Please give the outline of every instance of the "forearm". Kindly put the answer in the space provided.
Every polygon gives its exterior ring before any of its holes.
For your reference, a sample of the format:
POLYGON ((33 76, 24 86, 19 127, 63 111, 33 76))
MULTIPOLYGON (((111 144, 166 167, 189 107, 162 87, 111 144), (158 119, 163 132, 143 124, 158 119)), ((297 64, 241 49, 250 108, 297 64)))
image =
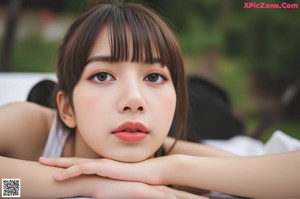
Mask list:
POLYGON ((267 156, 248 157, 246 158, 239 157, 235 158, 215 158, 187 156, 176 155, 173 160, 172 169, 169 169, 164 178, 168 180, 165 183, 182 185, 201 188, 216 191, 237 195, 249 197, 273 197, 271 198, 293 197, 300 196, 300 191, 298 187, 300 180, 300 163, 299 152, 267 156), (177 175, 171 175, 175 173, 177 175))
MULTIPOLYGON (((199 143, 190 142, 182 140, 178 140, 176 144, 172 150, 171 150, 170 154, 183 154, 195 156, 200 156, 219 157, 237 157, 237 155, 225 151, 214 147, 199 143)), ((171 147, 174 141, 175 141, 174 138, 168 137, 165 140, 164 145, 167 151, 170 147, 171 147)))
POLYGON ((300 190, 298 186, 300 182, 300 152, 291 152, 289 153, 265 156, 247 157, 205 157, 182 155, 172 155, 155 158, 136 163, 124 163, 106 159, 92 160, 61 159, 50 159, 43 162, 44 164, 68 167, 61 176, 60 180, 65 180, 69 178, 84 174, 94 174, 120 180, 127 181, 142 182, 155 185, 178 185, 192 187, 235 195, 253 198, 300 198, 300 190))
POLYGON ((41 165, 39 163, 8 158, 0 157, 0 172, 1 178, 17 178, 21 180, 21 197, 26 198, 61 198, 75 196, 80 196, 86 194, 82 192, 84 187, 83 184, 87 179, 86 177, 81 177, 74 179, 69 180, 65 182, 56 182, 53 178, 53 174, 60 171, 61 169, 56 167, 52 167, 41 165))
POLYGON ((52 167, 41 165, 39 163, 0 157, 0 172, 1 178, 19 178, 21 181, 21 198, 66 198, 79 196, 95 198, 171 198, 175 196, 182 198, 197 198, 197 196, 187 193, 177 191, 167 187, 157 186, 150 186, 146 184, 138 182, 130 182, 121 180, 115 180, 94 175, 82 175, 60 182, 54 180, 54 174, 59 172, 63 169, 56 167, 52 167))

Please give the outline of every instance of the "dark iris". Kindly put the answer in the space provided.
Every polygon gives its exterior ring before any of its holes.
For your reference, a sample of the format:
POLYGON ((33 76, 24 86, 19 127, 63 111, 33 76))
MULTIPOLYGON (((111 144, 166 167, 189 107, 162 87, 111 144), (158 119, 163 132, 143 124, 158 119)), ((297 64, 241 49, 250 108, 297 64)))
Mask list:
POLYGON ((152 74, 148 75, 148 80, 151 82, 156 82, 158 80, 159 76, 158 74, 152 74))
POLYGON ((96 76, 99 81, 105 81, 107 79, 108 75, 107 73, 98 73, 96 76))

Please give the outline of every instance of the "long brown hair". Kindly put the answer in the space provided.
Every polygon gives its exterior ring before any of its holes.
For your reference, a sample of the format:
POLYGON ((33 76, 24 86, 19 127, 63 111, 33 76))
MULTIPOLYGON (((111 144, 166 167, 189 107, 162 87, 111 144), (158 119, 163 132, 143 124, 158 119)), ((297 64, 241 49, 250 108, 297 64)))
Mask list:
POLYGON ((176 93, 177 101, 173 124, 176 124, 176 138, 181 138, 184 134, 186 127, 188 105, 187 94, 187 88, 181 51, 176 39, 169 27, 159 16, 156 12, 139 4, 131 3, 124 4, 111 2, 99 4, 84 12, 70 27, 59 50, 58 55, 57 75, 58 79, 58 90, 63 91, 70 101, 72 106, 73 90, 79 80, 83 70, 88 61, 88 57, 99 33, 104 27, 109 29, 109 42, 111 50, 111 62, 127 61, 152 63, 157 58, 162 65, 166 65, 171 73, 172 79, 176 93), (132 57, 129 57, 128 30, 130 33, 133 49, 132 57))

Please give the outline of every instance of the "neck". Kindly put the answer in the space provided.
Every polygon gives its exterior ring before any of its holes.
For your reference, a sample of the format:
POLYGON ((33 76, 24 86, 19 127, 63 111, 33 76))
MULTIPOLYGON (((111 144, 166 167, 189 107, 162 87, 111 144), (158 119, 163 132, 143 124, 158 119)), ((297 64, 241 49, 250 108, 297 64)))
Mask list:
POLYGON ((93 159, 100 158, 100 156, 91 149, 86 143, 78 132, 77 131, 75 135, 74 146, 74 157, 90 158, 93 159))
POLYGON ((67 140, 63 151, 63 157, 74 157, 89 158, 93 159, 100 158, 100 156, 93 151, 84 141, 79 133, 78 134, 77 132, 70 135, 67 140))

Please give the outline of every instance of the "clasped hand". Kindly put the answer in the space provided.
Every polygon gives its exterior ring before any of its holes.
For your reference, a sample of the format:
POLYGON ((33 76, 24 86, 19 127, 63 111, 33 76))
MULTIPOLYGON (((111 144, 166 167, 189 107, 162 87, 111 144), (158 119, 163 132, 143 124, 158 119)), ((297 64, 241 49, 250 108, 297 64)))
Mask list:
MULTIPOLYGON (((168 168, 165 168, 163 162, 170 161, 172 161, 172 156, 165 156, 163 161, 161 158, 155 158, 136 163, 127 163, 106 159, 96 159, 74 158, 48 158, 40 157, 39 162, 44 165, 65 168, 61 172, 54 174, 54 179, 57 181, 64 181, 68 179, 83 175, 95 175, 99 176, 99 180, 108 180, 110 181, 105 183, 106 187, 102 189, 93 189, 94 193, 88 193, 95 198, 169 198, 207 198, 186 192, 177 190, 166 186, 165 185, 169 184, 166 175, 168 168)), ((166 165, 172 165, 172 162, 170 162, 166 165)))

